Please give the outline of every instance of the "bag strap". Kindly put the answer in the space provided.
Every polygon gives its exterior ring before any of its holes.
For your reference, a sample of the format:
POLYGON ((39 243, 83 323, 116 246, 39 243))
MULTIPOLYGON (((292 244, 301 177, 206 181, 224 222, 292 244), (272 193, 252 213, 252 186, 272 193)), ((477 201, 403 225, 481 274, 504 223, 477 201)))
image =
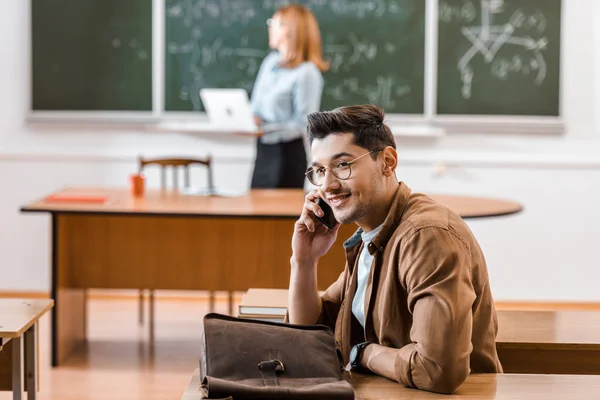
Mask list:
POLYGON ((275 387, 280 385, 277 379, 277 372, 282 373, 285 369, 283 362, 279 360, 270 360, 268 361, 263 361, 258 364, 258 367, 262 374, 263 378, 264 385, 267 387, 275 387))

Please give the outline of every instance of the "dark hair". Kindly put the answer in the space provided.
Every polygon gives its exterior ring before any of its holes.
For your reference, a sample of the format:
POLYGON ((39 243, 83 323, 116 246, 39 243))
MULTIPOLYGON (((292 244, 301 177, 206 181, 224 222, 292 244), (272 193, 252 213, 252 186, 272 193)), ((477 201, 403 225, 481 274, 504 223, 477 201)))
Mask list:
MULTIPOLYGON (((308 115, 308 124, 307 128, 308 140, 310 144, 316 139, 318 140, 323 139, 331 134, 343 134, 351 133, 354 138, 353 143, 364 148, 372 151, 382 149, 388 146, 396 148, 396 144, 393 136, 388 126, 384 124, 384 111, 380 108, 374 105, 355 105, 339 107, 331 111, 317 112, 308 115)), ((371 156, 376 157, 376 153, 371 156)))

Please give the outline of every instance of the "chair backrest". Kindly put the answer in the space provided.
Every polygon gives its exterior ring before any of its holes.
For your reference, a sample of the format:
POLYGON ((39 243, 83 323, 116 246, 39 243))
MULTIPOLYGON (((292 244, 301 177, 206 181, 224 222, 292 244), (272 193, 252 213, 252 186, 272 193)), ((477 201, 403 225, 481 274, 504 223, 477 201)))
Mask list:
POLYGON ((190 174, 189 169, 191 165, 197 164, 204 165, 207 169, 207 181, 209 189, 213 189, 212 160, 211 155, 203 159, 177 158, 156 158, 146 159, 140 156, 138 159, 139 163, 138 169, 140 174, 147 165, 158 165, 161 169, 161 188, 166 190, 166 172, 167 168, 171 168, 173 172, 173 187, 178 190, 178 170, 180 167, 184 169, 184 187, 189 189, 190 183, 190 174))

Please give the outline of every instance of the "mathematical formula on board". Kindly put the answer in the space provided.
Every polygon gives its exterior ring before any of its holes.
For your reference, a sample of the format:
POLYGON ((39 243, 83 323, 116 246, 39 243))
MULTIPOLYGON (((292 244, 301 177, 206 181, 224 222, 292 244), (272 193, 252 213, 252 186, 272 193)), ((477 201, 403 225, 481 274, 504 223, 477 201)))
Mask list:
POLYGON ((460 29, 461 33, 470 43, 468 50, 461 55, 457 65, 458 70, 462 84, 461 94, 464 99, 471 99, 473 80, 476 74, 485 72, 475 70, 471 62, 476 57, 482 57, 490 70, 486 71, 493 77, 500 80, 509 80, 512 74, 519 74, 530 78, 533 83, 538 86, 542 84, 546 78, 547 66, 543 52, 549 44, 548 38, 544 35, 547 27, 547 19, 543 12, 539 10, 526 12, 520 8, 512 11, 509 18, 506 13, 504 0, 481 0, 481 11, 478 17, 474 1, 464 0, 457 6, 444 1, 440 1, 438 10, 440 23, 454 23, 458 22, 462 25, 460 29), (494 19, 504 19, 508 18, 508 22, 500 24, 495 24, 494 19), (504 49, 502 57, 498 56, 500 49, 504 49), (512 55, 506 55, 511 53, 511 47, 513 51, 512 55))
MULTIPOLYGON (((206 74, 214 74, 220 63, 234 64, 243 75, 230 85, 251 90, 257 73, 262 61, 267 54, 265 15, 270 17, 275 10, 290 1, 280 0, 180 0, 167 2, 166 17, 180 27, 178 34, 166 42, 166 50, 169 55, 178 55, 186 63, 189 76, 179 89, 179 99, 192 102, 194 109, 200 109, 199 88, 209 85, 212 79, 206 74), (214 37, 215 22, 225 32, 235 27, 242 34, 234 39, 214 37), (244 26, 251 28, 261 27, 264 32, 264 43, 253 40, 251 34, 244 34, 244 26), (207 20, 213 24, 207 28, 207 20)), ((410 77, 404 79, 393 73, 374 73, 369 81, 354 78, 353 71, 358 68, 364 70, 378 62, 378 57, 399 57, 401 38, 374 41, 360 36, 349 29, 331 33, 322 27, 323 50, 324 56, 331 63, 325 79, 332 74, 343 74, 344 78, 325 85, 324 96, 341 102, 349 96, 359 96, 366 101, 378 104, 386 108, 393 108, 399 99, 412 93, 410 77)), ((303 2, 318 15, 325 12, 329 15, 351 18, 356 21, 387 15, 402 14, 404 5, 413 0, 311 0, 303 2)))
MULTIPOLYGON (((224 28, 233 24, 249 24, 258 14, 257 9, 274 11, 280 7, 290 3, 288 0, 196 0, 183 0, 169 6, 167 12, 171 16, 182 16, 189 27, 197 20, 205 18, 219 19, 224 28)), ((388 13, 399 13, 402 9, 402 4, 405 0, 309 0, 302 2, 316 12, 326 8, 341 16, 350 14, 359 18, 363 18, 369 15, 380 17, 388 13)))

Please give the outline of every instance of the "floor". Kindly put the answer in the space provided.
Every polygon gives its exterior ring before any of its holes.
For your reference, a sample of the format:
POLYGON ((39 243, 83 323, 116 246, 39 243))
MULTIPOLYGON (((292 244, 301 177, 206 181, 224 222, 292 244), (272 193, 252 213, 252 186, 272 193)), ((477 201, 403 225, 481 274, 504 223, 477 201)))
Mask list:
MULTIPOLYGON (((137 301, 133 299, 95 299, 89 300, 88 330, 89 344, 58 368, 50 368, 50 315, 44 316, 40 322, 40 389, 37 399, 86 400, 104 399, 126 400, 180 399, 198 362, 203 315, 208 311, 208 302, 189 299, 159 299, 156 303, 155 346, 149 346, 147 325, 138 326, 137 301)), ((216 312, 226 313, 228 308, 226 298, 222 296, 216 303, 216 312)), ((0 392, 0 400, 12 399, 11 392, 0 392)))

